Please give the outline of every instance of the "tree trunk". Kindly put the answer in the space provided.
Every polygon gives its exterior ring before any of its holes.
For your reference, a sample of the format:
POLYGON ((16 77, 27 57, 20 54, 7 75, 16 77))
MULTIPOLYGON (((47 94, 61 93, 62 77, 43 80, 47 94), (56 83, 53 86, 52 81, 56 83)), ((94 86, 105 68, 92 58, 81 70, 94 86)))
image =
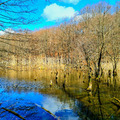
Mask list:
POLYGON ((100 52, 98 62, 98 67, 96 73, 96 78, 100 77, 101 64, 102 57, 104 44, 103 42, 100 52))
POLYGON ((113 77, 116 76, 117 76, 117 64, 115 60, 114 59, 113 71, 113 77))

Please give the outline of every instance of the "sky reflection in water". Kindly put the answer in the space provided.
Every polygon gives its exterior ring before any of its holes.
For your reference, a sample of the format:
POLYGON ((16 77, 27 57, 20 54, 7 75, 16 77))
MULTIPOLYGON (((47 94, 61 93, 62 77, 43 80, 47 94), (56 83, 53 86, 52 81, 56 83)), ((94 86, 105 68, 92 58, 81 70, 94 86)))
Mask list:
MULTIPOLYGON (((76 120, 80 118, 74 113, 72 109, 68 103, 62 102, 56 97, 52 95, 50 96, 51 95, 42 94, 36 91, 35 93, 35 89, 39 89, 37 88, 40 87, 41 83, 37 82, 16 81, 11 81, 4 79, 0 79, 0 103, 2 103, 0 107, 2 108, 3 107, 11 110, 14 111, 23 117, 28 120, 52 120, 56 119, 44 110, 35 104, 41 105, 39 106, 43 107, 48 110, 62 120, 76 120)), ((1 120, 16 120, 16 118, 19 120, 19 118, 12 114, 2 109, 0 109, 0 116, 1 120)))

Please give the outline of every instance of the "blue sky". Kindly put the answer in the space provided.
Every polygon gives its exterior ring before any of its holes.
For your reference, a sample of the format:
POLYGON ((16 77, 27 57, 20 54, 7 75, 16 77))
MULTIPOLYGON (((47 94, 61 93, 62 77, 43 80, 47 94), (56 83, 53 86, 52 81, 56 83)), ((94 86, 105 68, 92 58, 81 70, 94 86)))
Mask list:
MULTIPOLYGON (((59 21, 63 19, 64 18, 70 18, 74 16, 74 15, 78 13, 78 11, 79 11, 87 5, 90 5, 95 4, 101 1, 99 0, 50 0, 50 2, 46 2, 45 0, 39 0, 38 4, 37 2, 37 6, 39 10, 40 11, 36 14, 40 16, 41 16, 40 19, 40 23, 39 23, 32 25, 24 26, 27 27, 32 30, 38 30, 42 28, 46 28, 48 27, 55 26, 58 22, 59 21)), ((105 0, 103 1, 107 2, 112 5, 116 5, 114 4, 119 0, 105 0)))
MULTIPOLYGON (((78 14, 78 10, 79 11, 83 8, 88 5, 96 4, 97 3, 101 1, 99 0, 36 0, 36 2, 35 2, 31 4, 30 3, 31 9, 33 8, 37 8, 37 12, 36 10, 35 14, 29 14, 28 18, 35 18, 35 19, 39 17, 39 21, 35 22, 37 23, 25 25, 23 27, 23 25, 16 27, 16 29, 20 28, 22 29, 26 29, 26 28, 31 30, 34 31, 44 28, 46 28, 54 26, 60 22, 63 18, 70 18, 74 16, 76 14, 78 14)), ((115 5, 116 2, 120 0, 101 0, 107 2, 112 5, 115 5)))

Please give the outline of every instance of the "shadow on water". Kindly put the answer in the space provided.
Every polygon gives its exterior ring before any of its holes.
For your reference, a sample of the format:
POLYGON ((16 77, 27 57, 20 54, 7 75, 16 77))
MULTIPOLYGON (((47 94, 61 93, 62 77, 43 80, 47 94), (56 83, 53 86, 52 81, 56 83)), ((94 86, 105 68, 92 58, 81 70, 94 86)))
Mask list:
POLYGON ((80 78, 79 74, 73 72, 68 74, 61 74, 54 72, 50 72, 40 71, 38 72, 34 71, 31 73, 26 72, 22 72, 16 73, 12 71, 9 71, 1 75, 0 82, 0 118, 4 120, 8 119, 11 120, 22 119, 16 115, 16 113, 17 113, 25 119, 28 120, 50 120, 54 119, 67 120, 112 120, 119 120, 120 116, 119 115, 120 111, 119 107, 116 106, 116 99, 113 99, 114 97, 119 99, 120 97, 119 92, 120 88, 118 87, 117 78, 113 78, 113 84, 104 84, 104 82, 100 82, 93 79, 92 82, 92 88, 91 92, 86 90, 88 84, 87 81, 86 76, 84 76, 84 81, 82 74, 80 78), (14 113, 10 112, 12 111, 15 112, 15 115, 14 113), (8 110, 12 110, 10 111, 6 111, 8 110))

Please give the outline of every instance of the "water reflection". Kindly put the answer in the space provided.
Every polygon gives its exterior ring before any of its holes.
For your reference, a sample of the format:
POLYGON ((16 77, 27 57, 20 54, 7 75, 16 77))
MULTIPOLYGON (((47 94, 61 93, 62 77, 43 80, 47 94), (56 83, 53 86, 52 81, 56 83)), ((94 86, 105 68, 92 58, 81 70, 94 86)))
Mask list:
MULTIPOLYGON (((77 120, 79 119, 78 115, 73 112, 73 106, 70 105, 70 104, 74 105, 74 101, 65 97, 65 95, 62 96, 62 97, 64 96, 64 101, 62 101, 59 99, 54 95, 50 96, 52 95, 43 94, 37 91, 44 89, 44 84, 43 86, 41 82, 27 82, 23 80, 22 81, 16 80, 14 80, 0 79, 0 94, 1 108, 3 107, 11 110, 17 113, 25 118, 25 119, 30 120, 52 120, 60 118, 60 119, 64 120, 68 120, 72 118, 72 119, 77 120), (52 113, 58 117, 59 118, 55 118, 40 107, 44 108, 48 110, 52 113), (37 104, 41 106, 41 107, 35 106, 37 104)), ((14 120, 19 119, 18 117, 10 113, 9 113, 3 109, 0 109, 0 118, 4 120, 8 119, 11 120, 11 119, 14 120)))
MULTIPOLYGON (((18 113, 22 116, 29 120, 33 119, 46 120, 58 119, 63 120, 112 120, 119 120, 120 116, 119 117, 120 109, 120 105, 116 106, 117 102, 114 98, 114 97, 120 99, 120 97, 119 90, 120 92, 119 82, 117 77, 111 78, 111 79, 108 85, 107 79, 105 80, 98 81, 93 78, 91 79, 92 89, 88 90, 87 91, 88 83, 87 77, 85 74, 77 72, 73 70, 72 72, 66 74, 60 71, 58 73, 55 71, 46 71, 42 70, 44 71, 23 71, 19 72, 11 71, 6 71, 6 73, 1 74, 0 83, 0 102, 1 108, 4 107, 14 111, 18 113), (43 109, 41 107, 45 108, 47 110, 56 116, 56 117, 53 116, 47 112, 43 109), (52 80, 52 84, 50 88, 50 85, 50 84, 52 80)), ((8 115, 8 112, 3 109, 0 109, 0 117, 4 120, 8 119, 10 114, 10 119, 16 119, 17 117, 10 113, 8 115)))

